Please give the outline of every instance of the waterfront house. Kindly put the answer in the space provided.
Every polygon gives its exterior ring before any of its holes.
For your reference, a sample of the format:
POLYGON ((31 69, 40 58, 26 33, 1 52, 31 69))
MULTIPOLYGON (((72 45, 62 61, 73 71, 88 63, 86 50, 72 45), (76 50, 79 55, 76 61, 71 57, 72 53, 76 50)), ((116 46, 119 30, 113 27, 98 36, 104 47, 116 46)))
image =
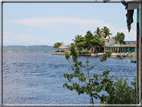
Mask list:
POLYGON ((126 52, 131 53, 135 52, 136 53, 137 52, 136 43, 135 41, 126 41, 126 44, 121 44, 117 43, 115 39, 113 38, 109 38, 111 39, 105 39, 105 47, 104 51, 111 51, 113 53, 128 53, 126 52))
POLYGON ((131 53, 135 52, 136 53, 137 52, 136 45, 137 44, 132 44, 132 45, 128 43, 129 44, 115 44, 110 46, 106 46, 105 49, 107 51, 111 51, 113 53, 128 53, 126 52, 131 53))

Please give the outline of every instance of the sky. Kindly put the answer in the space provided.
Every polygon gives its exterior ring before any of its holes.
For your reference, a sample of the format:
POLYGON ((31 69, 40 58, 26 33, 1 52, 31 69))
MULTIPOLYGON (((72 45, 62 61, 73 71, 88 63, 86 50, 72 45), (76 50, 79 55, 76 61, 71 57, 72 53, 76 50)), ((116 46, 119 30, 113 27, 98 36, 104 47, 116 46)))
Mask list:
POLYGON ((68 45, 73 42, 73 40, 77 34, 81 34, 83 36, 85 35, 87 31, 91 31, 93 34, 97 28, 98 27, 102 28, 105 26, 107 26, 112 34, 111 38, 112 37, 116 36, 117 32, 123 32, 125 35, 125 41, 135 41, 136 39, 136 9, 134 12, 133 19, 134 21, 131 26, 131 30, 132 31, 128 32, 126 20, 126 15, 127 11, 124 6, 120 3, 4 3, 3 6, 3 44, 4 46, 11 45, 26 45, 24 46, 33 45, 45 45, 52 46, 57 42, 62 42, 66 45, 68 45))

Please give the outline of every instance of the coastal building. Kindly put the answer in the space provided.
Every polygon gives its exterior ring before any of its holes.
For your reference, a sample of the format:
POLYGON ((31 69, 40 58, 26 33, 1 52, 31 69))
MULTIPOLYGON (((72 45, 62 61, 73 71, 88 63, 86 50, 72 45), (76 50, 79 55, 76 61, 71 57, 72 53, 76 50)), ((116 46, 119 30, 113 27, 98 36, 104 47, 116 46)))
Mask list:
POLYGON ((103 40, 105 41, 105 46, 110 46, 116 44, 117 44, 117 42, 115 38, 111 38, 103 40))
POLYGON ((136 44, 131 44, 133 45, 129 44, 113 44, 115 45, 108 46, 107 45, 105 50, 107 51, 111 51, 113 53, 128 53, 126 52, 131 53, 135 52, 136 54, 137 51, 136 44))
POLYGON ((118 44, 116 40, 113 38, 109 38, 111 39, 105 39, 105 47, 104 51, 111 51, 113 53, 128 53, 126 52, 131 53, 135 52, 136 54, 137 50, 136 45, 136 41, 126 41, 126 44, 118 44))
POLYGON ((63 44, 58 48, 61 49, 62 49, 62 51, 68 50, 70 48, 68 47, 63 44))

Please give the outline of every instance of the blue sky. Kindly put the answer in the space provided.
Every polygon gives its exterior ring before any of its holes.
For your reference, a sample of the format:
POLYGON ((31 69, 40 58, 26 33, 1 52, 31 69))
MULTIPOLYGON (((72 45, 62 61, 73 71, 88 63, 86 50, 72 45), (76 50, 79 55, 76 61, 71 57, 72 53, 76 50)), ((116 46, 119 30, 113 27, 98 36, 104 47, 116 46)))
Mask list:
POLYGON ((136 9, 134 12, 134 17, 133 15, 134 22, 131 26, 132 28, 130 33, 128 32, 127 27, 126 18, 126 14, 127 10, 125 10, 125 7, 120 3, 4 3, 3 6, 3 39, 4 45, 47 45, 52 46, 57 42, 64 42, 65 45, 69 45, 77 34, 81 34, 83 36, 87 33, 85 32, 89 30, 93 33, 96 29, 98 27, 102 28, 105 26, 107 26, 112 34, 112 36, 114 36, 119 32, 123 32, 125 35, 125 40, 136 40, 136 9))

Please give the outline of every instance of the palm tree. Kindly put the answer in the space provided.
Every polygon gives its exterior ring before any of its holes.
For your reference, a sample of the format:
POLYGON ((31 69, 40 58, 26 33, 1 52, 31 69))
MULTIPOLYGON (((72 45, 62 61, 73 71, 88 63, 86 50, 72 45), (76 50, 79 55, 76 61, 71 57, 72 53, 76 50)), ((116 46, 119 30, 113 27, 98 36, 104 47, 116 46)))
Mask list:
POLYGON ((98 26, 96 30, 96 31, 93 33, 99 37, 102 37, 102 31, 98 26))
POLYGON ((105 38, 108 36, 110 38, 109 34, 110 35, 112 35, 110 32, 109 28, 105 27, 102 29, 103 36, 102 34, 102 37, 105 38))

